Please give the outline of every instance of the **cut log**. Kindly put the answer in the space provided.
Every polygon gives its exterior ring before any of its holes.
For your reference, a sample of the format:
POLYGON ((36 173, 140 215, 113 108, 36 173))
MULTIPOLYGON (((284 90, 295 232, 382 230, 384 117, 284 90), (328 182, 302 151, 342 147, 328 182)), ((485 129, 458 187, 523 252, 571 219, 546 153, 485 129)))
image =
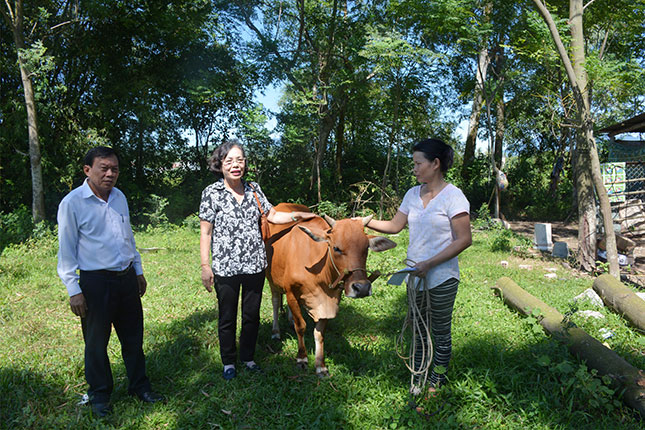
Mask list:
POLYGON ((645 331, 645 300, 641 299, 636 293, 612 276, 605 274, 597 277, 593 284, 593 288, 607 306, 622 316, 641 331, 645 331))
POLYGON ((501 277, 493 288, 496 292, 500 294, 504 302, 525 315, 530 315, 534 309, 539 309, 541 315, 539 322, 546 332, 565 344, 571 353, 579 359, 585 361, 587 366, 597 370, 600 376, 608 375, 612 382, 612 386, 617 394, 622 392, 624 402, 645 417, 645 372, 634 367, 616 353, 588 334, 583 330, 569 323, 563 322, 564 316, 556 310, 524 290, 508 277, 501 277))

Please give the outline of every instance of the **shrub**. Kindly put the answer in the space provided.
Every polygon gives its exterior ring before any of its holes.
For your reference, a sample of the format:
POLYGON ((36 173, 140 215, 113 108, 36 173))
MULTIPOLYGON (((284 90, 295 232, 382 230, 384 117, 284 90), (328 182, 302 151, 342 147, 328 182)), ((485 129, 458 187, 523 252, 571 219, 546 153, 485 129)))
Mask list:
POLYGON ((22 204, 19 208, 12 212, 5 214, 0 211, 0 255, 5 247, 11 244, 23 242, 31 236, 34 228, 31 211, 25 206, 22 204))
POLYGON ((323 201, 318 204, 317 213, 321 215, 325 214, 332 218, 337 219, 347 218, 348 209, 346 203, 341 203, 337 204, 329 201, 323 201))
POLYGON ((199 230, 200 228, 200 220, 197 214, 192 214, 188 216, 182 221, 182 226, 195 230, 199 230))
POLYGON ((156 227, 168 223, 168 219, 164 211, 167 205, 168 207, 168 199, 159 196, 152 193, 150 196, 146 198, 146 207, 143 213, 149 225, 156 227))

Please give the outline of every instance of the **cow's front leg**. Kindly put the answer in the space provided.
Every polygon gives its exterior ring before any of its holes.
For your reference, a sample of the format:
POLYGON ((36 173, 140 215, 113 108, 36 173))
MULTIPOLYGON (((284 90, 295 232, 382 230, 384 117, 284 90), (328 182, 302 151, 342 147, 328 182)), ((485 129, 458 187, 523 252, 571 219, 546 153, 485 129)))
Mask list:
POLYGON ((304 336, 306 328, 306 323, 302 315, 301 310, 296 298, 293 294, 287 293, 287 303, 293 316, 294 329, 297 335, 298 345, 297 362, 297 366, 302 369, 307 369, 308 363, 307 354, 304 341, 304 336))
POLYGON ((272 296, 273 316, 272 335, 272 339, 280 340, 281 336, 280 337, 279 318, 279 312, 282 305, 282 292, 276 291, 273 287, 271 290, 272 296))
POLYGON ((324 333, 328 319, 320 319, 316 324, 314 331, 315 345, 315 364, 316 372, 317 376, 321 377, 328 377, 329 373, 324 361, 324 333))

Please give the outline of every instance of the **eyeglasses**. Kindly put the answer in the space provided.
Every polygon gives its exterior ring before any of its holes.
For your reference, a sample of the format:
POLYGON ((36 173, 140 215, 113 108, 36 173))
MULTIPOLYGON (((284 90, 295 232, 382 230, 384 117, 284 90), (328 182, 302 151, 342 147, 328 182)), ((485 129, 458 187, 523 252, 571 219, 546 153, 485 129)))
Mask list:
POLYGON ((240 165, 244 165, 244 164, 246 160, 245 158, 237 158, 235 159, 227 159, 223 161, 223 165, 227 167, 229 167, 233 165, 234 164, 240 165))

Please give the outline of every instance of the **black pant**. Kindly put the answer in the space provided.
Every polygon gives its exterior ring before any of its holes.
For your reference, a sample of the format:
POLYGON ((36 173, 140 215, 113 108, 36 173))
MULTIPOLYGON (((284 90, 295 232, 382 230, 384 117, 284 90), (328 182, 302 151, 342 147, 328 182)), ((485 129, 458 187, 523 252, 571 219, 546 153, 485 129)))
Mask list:
POLYGON ((90 400, 97 403, 108 401, 113 389, 113 378, 107 352, 107 347, 113 324, 121 345, 122 354, 129 382, 129 394, 140 394, 150 390, 150 384, 145 371, 145 359, 142 347, 143 337, 143 313, 135 271, 131 269, 126 275, 117 276, 94 272, 81 271, 79 283, 88 307, 86 315, 81 321, 85 343, 85 375, 89 386, 88 393, 90 400))
POLYGON ((242 287, 242 325, 239 343, 240 351, 239 355, 241 361, 253 361, 256 345, 260 321, 260 308, 265 275, 264 271, 254 274, 242 274, 229 277, 216 276, 216 289, 218 301, 219 315, 218 333, 219 337, 221 359, 224 365, 235 364, 236 360, 236 329, 238 302, 240 287, 242 287))

